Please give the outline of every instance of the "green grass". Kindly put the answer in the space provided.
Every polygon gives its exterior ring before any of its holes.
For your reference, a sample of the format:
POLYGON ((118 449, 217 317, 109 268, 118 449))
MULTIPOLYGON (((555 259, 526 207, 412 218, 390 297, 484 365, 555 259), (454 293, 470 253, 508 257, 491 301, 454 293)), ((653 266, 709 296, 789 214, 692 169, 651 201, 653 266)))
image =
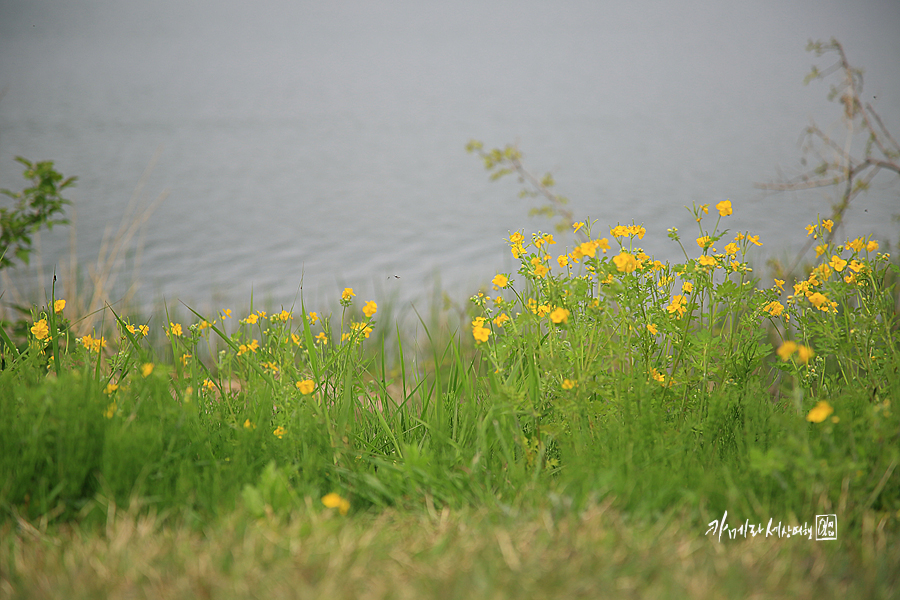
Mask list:
MULTIPOLYGON (((759 241, 749 233, 727 234, 732 205, 720 202, 716 217, 694 206, 699 230, 677 265, 655 261, 640 250, 643 226, 616 226, 603 238, 593 222, 576 227, 576 240, 564 251, 549 234, 510 235, 510 249, 522 263, 518 272, 497 274, 493 288, 474 295, 466 318, 428 327, 420 340, 411 340, 371 301, 346 292, 335 315, 302 304, 273 312, 198 314, 189 308, 140 319, 106 309, 99 330, 76 339, 69 316, 53 296, 34 310, 24 338, 4 331, 0 383, 0 587, 10 597, 51 597, 75 588, 83 597, 284 596, 306 589, 313 596, 429 597, 618 596, 705 597, 760 595, 889 597, 897 591, 897 525, 900 514, 900 360, 895 266, 872 239, 826 245, 817 263, 798 281, 761 282, 747 265, 759 241), (731 529, 745 523, 813 524, 816 514, 837 515, 838 541, 762 536, 720 540, 707 532, 727 512, 731 529), (167 332, 155 342, 140 325, 167 332)), ((810 228, 821 235, 831 223, 817 220, 810 228)))

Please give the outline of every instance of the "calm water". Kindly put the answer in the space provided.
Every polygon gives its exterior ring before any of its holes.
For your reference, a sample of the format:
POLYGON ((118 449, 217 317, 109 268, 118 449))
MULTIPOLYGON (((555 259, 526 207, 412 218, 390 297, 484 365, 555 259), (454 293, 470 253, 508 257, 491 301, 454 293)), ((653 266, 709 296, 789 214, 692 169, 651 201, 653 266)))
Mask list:
MULTIPOLYGON (((829 192, 767 196, 752 186, 797 168, 799 134, 812 117, 823 126, 837 126, 840 112, 825 100, 827 84, 800 84, 816 58, 803 50, 808 39, 840 38, 853 63, 866 69, 866 92, 896 134, 900 133, 900 3, 893 0, 768 2, 666 1, 640 3, 586 2, 261 2, 164 0, 151 3, 86 0, 68 3, 0 0, 0 187, 22 189, 16 155, 54 160, 61 171, 81 178, 69 195, 76 205, 79 261, 86 267, 95 261, 105 229, 117 226, 144 171, 159 152, 139 199, 145 204, 167 191, 168 197, 144 227, 141 275, 145 297, 246 304, 251 293, 290 303, 302 279, 306 304, 333 300, 345 284, 356 288, 360 298, 425 299, 437 274, 456 298, 466 297, 500 270, 513 268, 503 240, 510 230, 550 228, 546 220, 530 219, 514 179, 494 184, 463 146, 472 137, 494 147, 517 141, 534 171, 552 171, 576 214, 610 225, 635 220, 647 227, 646 250, 664 259, 678 256, 664 231, 672 225, 691 232, 685 204, 731 199, 737 209, 730 226, 760 234, 767 250, 775 253, 804 242, 802 226, 828 210, 829 192)), ((850 231, 897 240, 898 188, 886 177, 850 216, 850 231)), ((51 266, 69 253, 68 229, 42 235, 43 263, 51 266)), ((19 272, 16 281, 35 284, 33 273, 19 272)))

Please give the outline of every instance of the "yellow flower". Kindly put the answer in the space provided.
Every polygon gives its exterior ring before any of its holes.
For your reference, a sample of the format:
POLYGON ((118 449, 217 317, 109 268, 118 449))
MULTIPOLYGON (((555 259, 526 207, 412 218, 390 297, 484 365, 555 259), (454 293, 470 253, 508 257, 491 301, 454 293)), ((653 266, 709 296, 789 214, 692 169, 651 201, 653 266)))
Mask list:
POLYGON ((812 224, 805 227, 805 228, 807 232, 807 236, 812 235, 814 232, 816 228, 816 224, 812 224))
POLYGON ((108 394, 107 395, 111 394, 117 390, 119 386, 117 384, 109 383, 108 383, 104 390, 104 394, 108 394))
POLYGON ((804 345, 800 345, 797 349, 798 356, 799 360, 805 364, 807 364, 810 358, 814 357, 814 351, 809 347, 804 345))
POLYGON ((49 331, 48 325, 46 319, 39 319, 31 328, 31 332, 37 340, 42 340, 48 337, 49 331))
POLYGON ((507 322, 510 321, 510 317, 507 314, 503 313, 496 317, 493 321, 496 326, 501 327, 507 322))
POLYGON ((553 322, 557 324, 562 323, 567 323, 568 317, 570 313, 568 310, 561 307, 557 307, 550 312, 550 318, 553 322))
MULTIPOLYGON (((819 292, 816 292, 811 294, 807 297, 810 302, 822 311, 823 304, 824 306, 828 301, 826 296, 819 292)), ((825 310, 827 311, 827 306, 825 310)))
POLYGON ((632 254, 623 251, 618 255, 612 258, 619 272, 630 273, 634 271, 637 267, 637 260, 632 254))
POLYGON ((774 282, 777 288, 782 292, 784 291, 784 285, 785 281, 776 278, 775 280, 774 278, 774 282))
POLYGON ((650 370, 650 374, 652 378, 661 384, 665 384, 665 374, 659 373, 655 368, 650 370))
POLYGON ((58 314, 61 313, 64 309, 66 304, 66 300, 63 299, 59 299, 54 302, 54 312, 58 314))
POLYGON ((112 419, 116 413, 117 409, 116 403, 112 401, 104 412, 104 416, 108 419, 112 419))
POLYGON ((716 267, 718 264, 715 258, 707 255, 699 256, 698 262, 701 266, 706 267, 716 267))
POLYGON ((835 411, 827 401, 822 400, 818 402, 816 406, 812 409, 811 409, 806 418, 807 421, 813 423, 821 423, 835 411))
POLYGON ((574 388, 576 384, 576 382, 572 380, 568 379, 564 379, 562 383, 562 388, 565 390, 569 390, 574 388))
POLYGON ((212 324, 205 320, 201 320, 198 324, 198 330, 201 331, 211 328, 212 324))
POLYGON ((221 313, 220 318, 224 319, 231 318, 231 313, 233 312, 229 309, 222 309, 221 313))
POLYGON ((321 332, 315 336, 317 341, 322 343, 323 344, 327 344, 328 340, 326 334, 323 332, 321 332))
POLYGON ((337 508, 342 516, 348 513, 350 506, 350 502, 336 493, 329 493, 321 499, 323 505, 329 508, 337 508))
POLYGON ((492 281, 493 285, 499 288, 505 288, 508 284, 508 279, 505 275, 501 274, 497 274, 492 281))
POLYGON ((657 326, 651 323, 646 325, 647 330, 653 335, 657 335, 658 334, 658 330, 657 326))
POLYGON ((296 386, 299 391, 304 395, 309 395, 314 391, 315 387, 315 383, 311 380, 305 380, 296 382, 296 386))
POLYGON ((254 313, 249 314, 244 321, 245 323, 252 324, 256 324, 258 320, 259 316, 254 313))
POLYGON ((860 252, 864 246, 864 240, 861 238, 857 238, 852 241, 848 241, 847 246, 856 252, 860 252))
POLYGON ((273 435, 274 435, 280 439, 282 439, 286 432, 285 428, 281 426, 279 426, 273 431, 273 435))
POLYGON ((520 232, 516 232, 511 234, 509 240, 511 245, 517 245, 521 246, 524 241, 524 235, 520 232))
POLYGON ((696 239, 697 245, 702 249, 706 249, 710 247, 712 243, 710 236, 701 236, 696 239))
POLYGON ((301 339, 299 335, 295 333, 291 333, 291 339, 294 345, 298 346, 300 345, 301 339))
POLYGON ((482 317, 477 317, 472 323, 473 336, 478 343, 488 342, 487 341, 491 333, 490 329, 484 327, 484 323, 485 319, 482 317))
POLYGON ((834 224, 833 220, 827 219, 823 221, 822 222, 822 226, 830 233, 834 224))
POLYGON ((720 216, 727 216, 731 215, 733 211, 731 203, 729 200, 725 200, 716 204, 716 208, 719 212, 720 216))
POLYGON ((763 310, 773 316, 778 316, 782 314, 784 307, 779 301, 773 301, 763 307, 763 310))
POLYGON ((759 240, 759 235, 753 236, 747 235, 746 238, 747 240, 757 246, 762 246, 762 244, 759 240))
POLYGON ((319 319, 319 317, 316 312, 311 312, 308 314, 308 318, 310 325, 315 325, 319 319))
POLYGON ((573 233, 577 233, 581 228, 585 226, 585 222, 577 222, 573 224, 573 229, 574 229, 573 233))
POLYGON ((829 265, 837 272, 841 272, 845 267, 847 265, 847 261, 842 259, 840 256, 834 255, 830 261, 829 260, 829 265))
POLYGON ((172 335, 179 336, 183 336, 182 326, 177 323, 170 323, 170 328, 168 333, 172 335))
POLYGON ((534 269, 535 274, 538 278, 542 278, 546 276, 549 272, 549 268, 542 264, 537 264, 534 269))
POLYGON ((734 255, 738 252, 739 248, 738 245, 733 242, 730 243, 725 246, 725 253, 728 255, 734 255))
POLYGON ((204 391, 209 392, 213 392, 216 387, 214 382, 208 378, 205 378, 201 385, 204 391))
POLYGON ((371 318, 375 314, 377 310, 377 306, 376 302, 372 301, 368 301, 365 305, 363 309, 364 314, 367 318, 371 318))
POLYGON ((142 377, 146 378, 151 375, 154 369, 154 363, 144 363, 141 367, 141 371, 142 377))
POLYGON ((785 362, 790 359, 791 355, 797 350, 798 346, 795 342, 788 340, 783 342, 783 343, 776 352, 783 362, 785 362))
POLYGON ((581 255, 590 257, 592 258, 596 256, 596 251, 599 245, 592 241, 587 241, 579 245, 578 249, 581 255))
POLYGON ((821 245, 817 245, 815 249, 816 255, 817 258, 826 252, 827 248, 827 245, 823 244, 821 245))
POLYGON ((868 242, 866 249, 868 252, 874 252, 878 250, 879 246, 878 242, 873 240, 873 241, 868 242))
POLYGON ((342 300, 345 301, 350 301, 356 295, 353 290, 352 288, 348 287, 343 289, 342 296, 342 300))
POLYGON ((256 425, 248 419, 246 419, 243 425, 244 428, 248 430, 252 430, 256 428, 256 425))
POLYGON ((693 284, 690 282, 684 282, 682 288, 683 293, 690 294, 693 290, 693 284))
POLYGON ((558 256, 557 261, 560 267, 564 268, 568 266, 569 259, 567 255, 562 255, 558 256))

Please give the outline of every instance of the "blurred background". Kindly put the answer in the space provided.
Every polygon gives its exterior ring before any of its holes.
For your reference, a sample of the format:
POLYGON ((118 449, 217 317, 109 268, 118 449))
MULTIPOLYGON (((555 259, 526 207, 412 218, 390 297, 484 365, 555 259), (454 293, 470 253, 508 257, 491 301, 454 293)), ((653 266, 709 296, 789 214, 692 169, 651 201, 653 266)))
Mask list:
MULTIPOLYGON (((587 1, 304 1, 160 0, 150 3, 103 0, 0 0, 0 187, 19 190, 25 185, 15 156, 55 161, 57 170, 80 179, 68 193, 74 224, 43 233, 31 268, 9 269, 3 287, 39 297, 56 267, 77 262, 85 278, 118 227, 164 196, 122 252, 120 286, 140 280, 139 301, 237 308, 253 297, 290 306, 301 284, 308 309, 337 300, 344 285, 355 288, 358 299, 421 305, 438 285, 460 302, 501 271, 516 270, 504 239, 516 229, 552 231, 549 219, 527 217, 533 202, 520 199, 514 177, 491 183, 479 159, 463 150, 471 137, 494 147, 517 142, 528 167, 538 174, 551 171, 576 217, 596 219, 603 235, 616 223, 644 223, 646 251, 664 260, 681 256, 665 229, 675 226, 692 235, 695 225, 684 205, 732 200, 735 210, 728 227, 759 234, 769 257, 797 250, 805 241, 804 225, 829 212, 834 190, 771 195, 753 185, 800 172, 800 134, 813 118, 825 131, 839 131, 841 108, 827 101, 828 82, 801 83, 813 64, 829 66, 835 55, 818 58, 804 50, 809 39, 841 40, 852 64, 865 69, 865 95, 895 135, 900 131, 900 6, 895 0, 813 0, 725 3, 714 0, 665 0, 630 3, 587 1)), ((896 242, 900 201, 896 179, 885 176, 849 211, 846 236, 870 234, 896 242)))

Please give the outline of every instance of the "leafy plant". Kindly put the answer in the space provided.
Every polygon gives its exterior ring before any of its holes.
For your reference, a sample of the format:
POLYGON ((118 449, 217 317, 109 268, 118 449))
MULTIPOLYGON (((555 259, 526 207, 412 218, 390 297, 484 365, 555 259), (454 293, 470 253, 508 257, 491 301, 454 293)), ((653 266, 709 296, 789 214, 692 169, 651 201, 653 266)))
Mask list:
POLYGON ((14 200, 14 207, 0 209, 0 270, 13 265, 16 258, 28 265, 32 245, 32 235, 45 226, 51 230, 54 225, 68 224, 69 220, 64 217, 64 205, 72 203, 62 197, 62 191, 74 185, 76 177, 66 178, 54 169, 52 160, 33 163, 22 157, 16 157, 17 161, 25 166, 23 177, 32 184, 21 192, 13 192, 7 189, 0 189, 0 193, 14 200))

